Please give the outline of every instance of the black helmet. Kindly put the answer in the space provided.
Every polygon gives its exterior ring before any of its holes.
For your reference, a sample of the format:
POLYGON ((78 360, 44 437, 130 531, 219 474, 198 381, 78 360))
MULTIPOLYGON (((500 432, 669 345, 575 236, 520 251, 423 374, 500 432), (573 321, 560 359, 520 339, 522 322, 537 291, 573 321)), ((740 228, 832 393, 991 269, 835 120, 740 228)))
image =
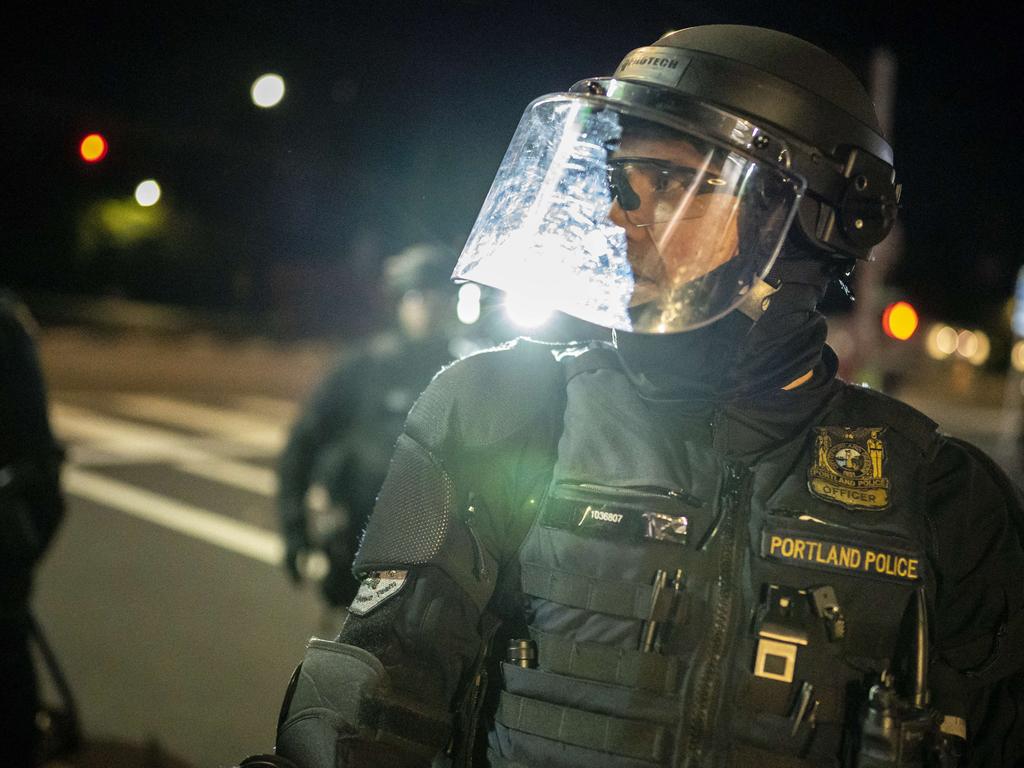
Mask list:
POLYGON ((775 30, 739 25, 707 25, 670 32, 650 46, 634 50, 623 59, 610 81, 586 81, 575 88, 606 89, 610 97, 669 112, 686 109, 674 96, 706 103, 748 118, 763 128, 755 137, 750 151, 762 156, 774 155, 808 183, 796 219, 802 232, 820 249, 862 259, 887 235, 894 223, 899 190, 895 183, 892 148, 882 134, 871 98, 857 77, 834 56, 801 39, 775 30), (778 138, 785 142, 786 157, 779 158, 778 138), (615 83, 640 84, 640 89, 615 83))
POLYGON ((451 274, 455 261, 455 255, 452 250, 442 245, 427 243, 416 243, 385 260, 383 271, 383 281, 386 294, 397 298, 410 290, 432 290, 450 293, 455 288, 451 281, 451 274))
POLYGON ((455 278, 492 286, 605 327, 632 332, 662 334, 695 329, 712 323, 737 308, 756 319, 771 288, 765 280, 790 232, 802 232, 814 256, 833 257, 841 270, 854 258, 864 259, 892 227, 898 199, 890 148, 882 135, 869 97, 855 76, 833 56, 802 40, 780 32, 747 26, 718 25, 677 30, 627 55, 611 77, 581 80, 567 92, 538 97, 526 110, 455 270, 455 278))

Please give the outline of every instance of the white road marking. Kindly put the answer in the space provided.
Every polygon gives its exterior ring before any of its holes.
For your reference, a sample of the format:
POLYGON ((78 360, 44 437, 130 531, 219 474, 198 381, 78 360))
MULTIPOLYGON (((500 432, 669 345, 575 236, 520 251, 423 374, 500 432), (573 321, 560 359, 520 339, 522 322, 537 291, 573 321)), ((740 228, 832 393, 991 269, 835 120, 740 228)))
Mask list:
POLYGON ((62 477, 62 485, 68 493, 242 555, 272 565, 279 565, 283 556, 283 543, 277 534, 217 514, 74 466, 65 467, 62 477))
MULTIPOLYGON (((154 427, 137 424, 111 417, 103 416, 81 408, 54 402, 51 406, 51 415, 56 433, 63 439, 81 442, 84 449, 83 461, 91 458, 94 462, 106 454, 140 462, 169 462, 184 471, 269 497, 276 495, 277 481, 274 470, 222 457, 197 445, 201 441, 154 427)), ((71 451, 72 462, 78 460, 78 445, 73 445, 71 451)))
POLYGON ((276 421, 289 425, 298 417, 300 406, 295 400, 258 395, 245 395, 233 398, 244 410, 250 413, 259 414, 272 417, 276 421))
POLYGON ((110 397, 115 410, 127 416, 146 419, 173 426, 183 427, 208 434, 215 434, 274 453, 279 452, 284 446, 287 435, 285 426, 277 419, 267 416, 259 416, 250 412, 228 409, 184 401, 168 397, 145 394, 117 394, 110 397))

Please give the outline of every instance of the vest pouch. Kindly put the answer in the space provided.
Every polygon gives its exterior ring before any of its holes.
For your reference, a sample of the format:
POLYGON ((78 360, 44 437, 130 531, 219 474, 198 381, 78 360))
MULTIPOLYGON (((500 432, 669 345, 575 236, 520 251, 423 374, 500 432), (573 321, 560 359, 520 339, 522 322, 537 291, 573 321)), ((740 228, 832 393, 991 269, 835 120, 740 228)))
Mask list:
POLYGON ((845 624, 843 640, 831 644, 856 667, 867 667, 878 673, 894 659, 901 621, 912 592, 925 581, 927 564, 921 546, 908 537, 871 532, 832 524, 827 525, 777 514, 769 514, 760 536, 760 561, 756 578, 762 583, 779 583, 806 590, 823 585, 832 586, 845 624))
POLYGON ((492 766, 505 764, 554 768, 649 768, 665 765, 670 757, 679 704, 675 697, 661 696, 634 688, 585 680, 536 668, 530 669, 502 663, 503 688, 495 716, 496 724, 492 748, 492 766))
POLYGON ((753 678, 741 690, 734 712, 740 713, 733 727, 737 740, 730 765, 745 766, 756 765, 761 768, 838 766, 844 728, 843 718, 845 691, 837 688, 815 687, 803 701, 801 684, 788 686, 780 682, 753 678), (778 706, 780 697, 784 705, 778 706), (736 755, 745 756, 742 761, 736 755))

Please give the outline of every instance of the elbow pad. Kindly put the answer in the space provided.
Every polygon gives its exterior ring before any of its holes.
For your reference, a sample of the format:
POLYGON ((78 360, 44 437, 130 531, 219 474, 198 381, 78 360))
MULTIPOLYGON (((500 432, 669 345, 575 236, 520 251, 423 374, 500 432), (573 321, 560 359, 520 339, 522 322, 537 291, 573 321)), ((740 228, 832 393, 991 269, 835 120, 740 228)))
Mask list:
POLYGON ((276 753, 304 768, 334 768, 356 764, 348 758, 351 753, 393 752, 416 757, 426 762, 449 743, 450 724, 437 721, 390 699, 388 675, 380 661, 372 654, 358 647, 314 638, 308 643, 306 656, 294 675, 284 702, 278 728, 276 753))

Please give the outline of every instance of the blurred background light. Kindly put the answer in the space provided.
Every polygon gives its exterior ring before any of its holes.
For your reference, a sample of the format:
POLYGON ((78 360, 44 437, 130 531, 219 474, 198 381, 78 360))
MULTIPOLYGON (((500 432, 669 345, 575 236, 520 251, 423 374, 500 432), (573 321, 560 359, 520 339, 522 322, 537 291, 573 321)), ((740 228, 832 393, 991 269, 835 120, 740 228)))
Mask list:
POLYGON ((254 104, 259 107, 264 108, 273 107, 280 103, 284 96, 285 86, 283 78, 277 74, 269 73, 261 76, 255 80, 251 87, 251 97, 254 104))
POLYGON ((989 356, 991 348, 988 336, 980 330, 961 330, 957 337, 956 350, 957 354, 966 359, 973 364, 979 366, 985 363, 989 356))
POLYGON ((926 350, 929 356, 937 360, 945 359, 956 351, 958 336, 956 330, 947 325, 935 324, 930 329, 926 338, 926 350))
POLYGON ((475 323, 479 320, 481 312, 481 290, 478 285, 471 283, 466 283, 459 288, 456 312, 459 321, 466 325, 470 325, 475 323))
POLYGON ((512 323, 523 328, 536 328, 542 325, 551 318, 553 311, 549 305, 537 300, 534 295, 516 292, 506 294, 505 309, 508 317, 512 323))
POLYGON ((153 206, 159 201, 161 194, 161 190, 158 183, 152 179, 148 179, 139 183, 135 190, 134 196, 136 201, 140 206, 147 207, 153 206))
POLYGON ((101 134, 93 133, 84 137, 81 141, 79 147, 79 152, 82 159, 89 163, 95 163, 100 161, 106 156, 108 149, 108 143, 101 134))
POLYGON ((1013 345, 1011 353, 1011 366, 1017 371, 1024 373, 1024 339, 1020 339, 1013 345))
POLYGON ((885 334, 892 338, 903 341, 908 340, 912 337, 918 326, 918 314, 912 305, 904 301, 900 301, 888 305, 883 312, 882 324, 885 334))

